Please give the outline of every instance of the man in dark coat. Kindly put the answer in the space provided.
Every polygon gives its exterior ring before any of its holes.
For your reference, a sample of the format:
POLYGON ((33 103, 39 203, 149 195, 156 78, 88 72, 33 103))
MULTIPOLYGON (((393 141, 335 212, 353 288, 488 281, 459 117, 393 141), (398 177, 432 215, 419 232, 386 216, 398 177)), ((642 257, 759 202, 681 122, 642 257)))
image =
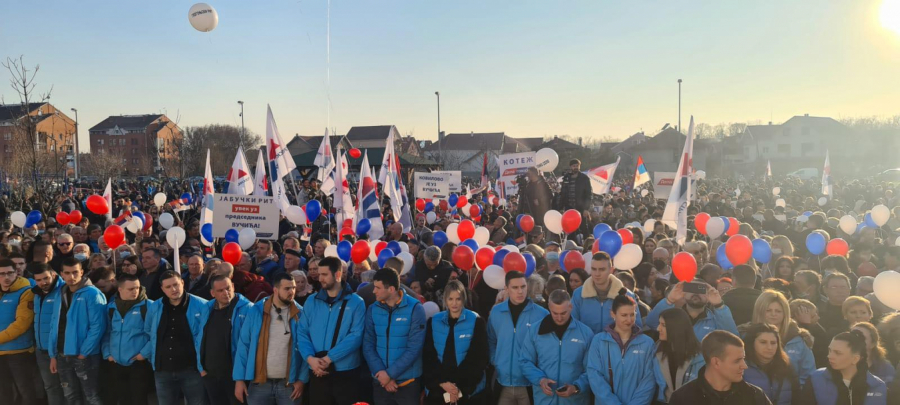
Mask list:
POLYGON ((528 182, 523 193, 523 199, 520 203, 523 214, 528 214, 532 216, 536 226, 542 226, 545 213, 551 209, 553 195, 551 190, 546 181, 536 168, 530 167, 527 174, 528 182))
POLYGON ((761 295, 761 291, 754 288, 756 281, 756 273, 754 269, 747 265, 740 265, 734 267, 733 274, 733 279, 735 288, 729 291, 723 296, 723 300, 730 310, 736 325, 740 325, 751 321, 753 311, 757 298, 761 295))
POLYGON ((564 174, 560 196, 562 205, 561 210, 575 209, 581 212, 588 209, 592 206, 592 190, 590 180, 585 174, 581 172, 581 162, 577 159, 572 159, 569 163, 570 167, 570 171, 564 174))

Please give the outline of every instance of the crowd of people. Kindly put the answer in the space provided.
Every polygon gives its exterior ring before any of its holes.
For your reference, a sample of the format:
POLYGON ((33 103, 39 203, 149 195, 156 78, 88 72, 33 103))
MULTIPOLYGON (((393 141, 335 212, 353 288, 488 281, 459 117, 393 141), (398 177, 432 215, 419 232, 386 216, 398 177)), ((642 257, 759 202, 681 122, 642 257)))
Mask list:
MULTIPOLYGON (((153 191, 163 191, 172 201, 191 189, 189 183, 170 183, 156 190, 139 183, 117 183, 109 216, 85 211, 84 200, 99 190, 81 189, 49 197, 6 192, 0 199, 0 401, 12 404, 239 404, 654 404, 900 404, 900 382, 894 376, 900 357, 900 314, 875 296, 875 276, 900 269, 900 198, 897 185, 865 179, 836 180, 831 196, 820 200, 821 183, 790 178, 699 179, 689 210, 687 240, 679 246, 673 229, 661 221, 667 197, 632 189, 619 179, 615 193, 593 196, 576 160, 553 186, 536 170, 530 170, 518 194, 502 200, 481 191, 468 199, 482 203, 476 219, 445 205, 433 204, 435 216, 414 212, 410 229, 393 220, 387 200, 383 203, 383 239, 410 255, 348 263, 327 252, 339 239, 368 240, 370 235, 342 235, 331 214, 300 227, 281 217, 277 240, 258 240, 232 264, 222 258, 223 239, 207 245, 201 241, 198 207, 188 207, 174 215, 189 240, 181 247, 170 246, 158 217, 173 207, 153 205, 153 191), (502 288, 490 287, 480 266, 462 270, 452 258, 461 243, 439 239, 465 219, 489 230, 487 247, 531 254, 535 264, 527 272, 507 269, 502 288), (715 254, 729 236, 711 237, 695 228, 695 215, 735 218, 739 235, 768 242, 772 259, 731 266, 715 254), (629 231, 644 257, 634 269, 617 269, 615 256, 596 248, 594 228, 601 224, 629 231), (127 235, 127 242, 111 250, 104 241, 104 232, 122 213, 139 211, 153 219, 150 226, 127 235), (580 211, 581 227, 565 236, 550 232, 543 215, 552 209, 580 211), (837 222, 847 214, 862 222, 875 205, 893 206, 889 222, 845 233, 837 222), (814 232, 845 240, 851 249, 844 255, 813 254, 806 247, 807 236, 814 232), (699 269, 694 280, 678 280, 672 261, 679 252, 691 253, 699 269), (41 211, 42 220, 26 228, 13 226, 10 213, 41 211), (586 257, 583 268, 567 268, 561 258, 574 251, 586 257), (57 223, 57 212, 84 211, 76 223, 57 223), (517 225, 518 214, 530 214, 536 225, 526 233, 517 225)), ((330 200, 313 181, 303 181, 290 198, 302 204, 315 198, 329 212, 330 200)))

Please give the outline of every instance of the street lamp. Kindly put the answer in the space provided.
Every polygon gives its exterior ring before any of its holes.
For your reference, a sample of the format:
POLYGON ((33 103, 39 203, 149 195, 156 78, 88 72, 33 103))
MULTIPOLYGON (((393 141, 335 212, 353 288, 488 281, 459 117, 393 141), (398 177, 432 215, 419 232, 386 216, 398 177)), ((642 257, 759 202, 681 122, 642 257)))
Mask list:
POLYGON ((682 79, 678 79, 678 127, 678 131, 683 132, 683 130, 681 124, 681 89, 682 79))
POLYGON ((75 123, 74 146, 74 168, 75 176, 76 180, 79 179, 79 159, 78 128, 78 111, 75 107, 70 109, 75 113, 75 123))
POLYGON ((241 132, 239 140, 240 145, 241 149, 243 149, 243 145, 244 129, 244 102, 240 100, 236 102, 241 106, 241 111, 240 115, 242 124, 241 128, 241 132))
POLYGON ((439 162, 442 166, 443 161, 442 146, 442 141, 440 125, 440 95, 439 91, 435 91, 435 95, 437 96, 437 114, 438 134, 439 156, 439 162))

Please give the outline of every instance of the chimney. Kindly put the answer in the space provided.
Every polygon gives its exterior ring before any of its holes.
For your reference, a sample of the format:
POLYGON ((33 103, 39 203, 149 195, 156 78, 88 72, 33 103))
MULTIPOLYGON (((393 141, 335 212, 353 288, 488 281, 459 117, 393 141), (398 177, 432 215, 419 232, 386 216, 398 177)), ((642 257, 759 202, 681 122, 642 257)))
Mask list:
POLYGON ((583 146, 582 143, 582 137, 579 137, 578 140, 578 144, 579 146, 583 146))
POLYGON ((803 117, 809 117, 809 114, 807 113, 803 115, 805 116, 803 117))
POLYGON ((472 138, 474 138, 474 131, 471 131, 470 136, 472 138))
POLYGON ((769 125, 771 126, 772 125, 772 121, 769 121, 768 124, 769 125))

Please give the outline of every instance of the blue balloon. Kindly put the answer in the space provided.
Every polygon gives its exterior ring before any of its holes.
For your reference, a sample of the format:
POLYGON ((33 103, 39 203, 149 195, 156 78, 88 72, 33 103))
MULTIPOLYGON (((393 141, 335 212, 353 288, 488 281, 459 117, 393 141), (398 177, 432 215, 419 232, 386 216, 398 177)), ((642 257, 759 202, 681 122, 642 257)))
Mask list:
POLYGON ((477 251, 479 247, 477 242, 473 239, 472 238, 462 241, 460 245, 464 246, 468 246, 473 252, 477 251))
POLYGON ((344 240, 337 244, 337 250, 339 258, 345 262, 349 262, 351 257, 352 244, 348 240, 344 240))
POLYGON ((307 259, 304 257, 300 257, 300 268, 306 268, 307 263, 307 259))
POLYGON ((559 256, 559 265, 562 270, 566 272, 568 272, 564 264, 565 257, 573 250, 567 250, 562 252, 561 252, 559 256))
POLYGON ((186 192, 181 195, 181 197, 182 203, 185 204, 189 205, 193 203, 192 193, 186 192))
POLYGON ((310 200, 306 205, 306 213, 307 217, 310 222, 314 222, 318 218, 321 213, 322 208, 321 203, 317 200, 310 200))
POLYGON ((825 237, 821 234, 817 232, 812 232, 807 236, 806 241, 806 246, 809 252, 814 255, 818 255, 822 254, 825 250, 826 246, 826 241, 825 237))
POLYGON ((524 217, 524 214, 520 214, 518 215, 517 215, 515 223, 516 224, 516 228, 521 230, 520 220, 524 217))
POLYGON ((534 272, 536 265, 536 261, 534 257, 531 253, 523 253, 523 256, 526 262, 526 271, 525 276, 528 277, 534 272))
POLYGON ((614 257, 618 253, 622 246, 623 242, 622 238, 620 234, 616 232, 604 232, 600 237, 598 245, 600 250, 610 255, 610 257, 614 257))
POLYGON ((728 218, 723 216, 721 217, 720 217, 724 222, 724 226, 723 235, 727 234, 727 232, 730 227, 730 222, 728 218))
MULTIPOLYGON (((867 213, 865 216, 864 222, 868 227, 875 228, 879 228, 872 218, 871 213, 867 213)), ((32 214, 29 214, 29 219, 31 215, 32 214)), ((33 211, 31 212, 35 212, 37 211, 33 211)))
POLYGON ((238 243, 239 237, 239 232, 235 229, 229 229, 225 234, 225 238, 226 242, 233 242, 238 243))
POLYGON ((726 252, 725 244, 721 244, 717 250, 716 255, 717 261, 722 268, 727 270, 732 268, 733 264, 728 260, 726 252))
POLYGON ((443 231, 438 231, 433 234, 433 244, 439 248, 443 247, 448 241, 448 237, 446 233, 443 231))
POLYGON ((509 255, 510 250, 501 249, 495 253, 493 260, 493 265, 503 266, 503 260, 508 253, 509 255))
POLYGON ((457 209, 453 209, 450 213, 452 214, 450 215, 457 215, 457 209))
POLYGON ((458 202, 458 198, 457 194, 453 193, 455 194, 450 194, 449 199, 448 197, 448 202, 451 207, 455 207, 456 206, 458 202))
POLYGON ((40 222, 43 218, 41 212, 37 210, 33 210, 27 214, 25 227, 28 228, 40 222))
POLYGON ((378 263, 380 268, 384 268, 384 265, 387 260, 395 256, 394 252, 391 249, 385 248, 379 254, 377 258, 378 263))
POLYGON ((756 239, 752 241, 753 254, 752 254, 754 259, 759 262, 764 264, 770 262, 772 254, 770 244, 766 240, 762 239, 756 239))
POLYGON ((427 213, 430 212, 434 210, 434 203, 432 202, 427 202, 425 205, 425 211, 423 212, 427 213))
POLYGON ((803 216, 810 217, 813 213, 810 211, 806 211, 802 213, 803 216))
POLYGON ((858 233, 863 229, 867 227, 868 226, 864 223, 866 222, 862 222, 857 225, 856 232, 854 233, 858 233))
POLYGON ((212 242, 213 240, 213 227, 211 223, 206 223, 208 224, 204 224, 201 228, 201 234, 206 241, 212 242))
POLYGON ((357 235, 362 235, 366 234, 370 231, 371 227, 371 223, 369 219, 365 218, 363 218, 358 221, 356 231, 357 235))
POLYGON ((386 249, 390 249, 392 251, 394 256, 398 255, 403 252, 398 241, 391 241, 387 243, 386 249))
POLYGON ((604 223, 600 223, 595 226, 593 230, 593 235, 595 239, 600 239, 601 235, 606 232, 612 230, 610 226, 604 223))

